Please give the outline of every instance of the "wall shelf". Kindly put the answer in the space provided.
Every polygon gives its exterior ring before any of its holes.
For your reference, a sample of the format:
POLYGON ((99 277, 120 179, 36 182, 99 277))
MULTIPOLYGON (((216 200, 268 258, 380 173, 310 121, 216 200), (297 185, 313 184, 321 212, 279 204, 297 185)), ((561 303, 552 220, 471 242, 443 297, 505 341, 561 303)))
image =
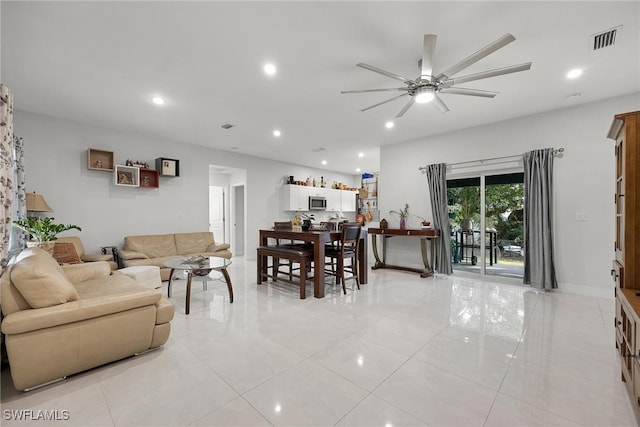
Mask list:
POLYGON ((159 188, 159 178, 160 174, 158 170, 145 168, 140 168, 140 188, 159 188))
POLYGON ((114 172, 114 182, 116 186, 139 187, 140 185, 140 169, 139 167, 120 165, 116 165, 114 172))
POLYGON ((90 170, 103 171, 110 172, 114 170, 114 152, 110 151, 91 148, 87 149, 87 168, 90 170))
POLYGON ((179 166, 180 160, 162 157, 159 158, 156 158, 156 168, 159 172, 160 176, 175 177, 180 176, 180 168, 179 166))

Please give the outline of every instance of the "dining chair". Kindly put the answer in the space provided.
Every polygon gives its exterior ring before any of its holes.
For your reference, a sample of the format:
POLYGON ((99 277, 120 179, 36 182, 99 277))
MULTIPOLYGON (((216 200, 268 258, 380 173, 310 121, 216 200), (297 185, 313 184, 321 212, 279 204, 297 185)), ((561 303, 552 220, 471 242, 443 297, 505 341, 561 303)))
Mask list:
POLYGON ((335 269, 325 271, 325 273, 336 277, 336 284, 342 284, 343 292, 346 295, 345 275, 345 271, 349 270, 355 282, 358 289, 360 290, 358 274, 358 267, 359 243, 361 231, 361 225, 357 223, 346 223, 342 225, 341 237, 335 246, 327 246, 325 249, 325 256, 332 259, 332 265, 335 260, 335 269), (345 264, 345 260, 350 260, 350 264, 345 264))
MULTIPOLYGON (((294 266, 295 262, 291 259, 273 257, 273 274, 276 279, 278 274, 283 274, 288 275, 289 281, 293 280, 293 277, 297 277, 299 276, 293 273, 301 268, 294 266), (281 270, 281 267, 286 267, 286 270, 281 270)), ((276 247, 283 249, 300 249, 305 247, 304 242, 297 242, 293 240, 288 240, 276 239, 276 247)), ((274 221, 274 230, 292 230, 292 221, 274 221)))

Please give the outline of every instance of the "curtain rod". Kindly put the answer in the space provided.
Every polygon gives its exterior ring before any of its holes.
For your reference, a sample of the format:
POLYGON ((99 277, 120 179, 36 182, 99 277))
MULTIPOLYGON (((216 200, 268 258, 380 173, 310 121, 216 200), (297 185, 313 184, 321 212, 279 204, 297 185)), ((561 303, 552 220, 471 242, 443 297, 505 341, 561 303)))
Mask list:
MULTIPOLYGON (((446 165, 447 167, 451 166, 455 166, 474 163, 478 163, 482 164, 482 163, 491 161, 500 160, 513 160, 520 159, 523 155, 512 155, 510 156, 503 156, 477 160, 458 162, 454 163, 450 163, 446 165)), ((557 149, 553 149, 553 155, 556 156, 564 152, 564 148, 559 148, 557 149)), ((426 173, 427 166, 423 166, 418 168, 423 174, 426 173)), ((506 163, 505 161, 501 163, 506 163)))

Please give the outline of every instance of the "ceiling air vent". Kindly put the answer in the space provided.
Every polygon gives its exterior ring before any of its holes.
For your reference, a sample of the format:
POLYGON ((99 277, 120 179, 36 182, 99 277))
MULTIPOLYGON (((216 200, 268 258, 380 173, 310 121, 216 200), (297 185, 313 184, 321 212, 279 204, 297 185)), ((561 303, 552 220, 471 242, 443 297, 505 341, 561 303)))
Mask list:
POLYGON ((618 26, 616 27, 600 33, 594 34, 590 36, 590 48, 593 52, 610 46, 614 45, 621 32, 622 26, 618 26))
POLYGON ((220 127, 226 130, 230 129, 230 128, 234 127, 234 125, 227 123, 225 123, 220 126, 220 127))
POLYGON ((322 147, 317 147, 312 149, 313 152, 317 152, 326 151, 326 148, 322 147))

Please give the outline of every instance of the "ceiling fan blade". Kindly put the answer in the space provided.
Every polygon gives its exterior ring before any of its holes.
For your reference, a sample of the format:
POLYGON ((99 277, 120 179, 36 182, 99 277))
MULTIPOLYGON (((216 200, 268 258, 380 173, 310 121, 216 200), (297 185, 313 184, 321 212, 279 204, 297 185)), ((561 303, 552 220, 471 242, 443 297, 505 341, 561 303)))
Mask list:
POLYGON ((364 112, 371 109, 384 104, 390 102, 403 96, 406 96, 407 94, 408 93, 405 93, 401 94, 381 102, 370 106, 359 111, 364 112))
POLYGON ((399 118, 403 116, 410 107, 414 104, 415 100, 414 96, 413 98, 412 96, 410 100, 397 115, 396 118, 399 118))
POLYGON ((436 80, 442 80, 454 75, 478 61, 515 40, 514 36, 507 33, 495 41, 484 47, 468 57, 436 76, 436 80))
POLYGON ((427 80, 432 81, 433 75, 433 61, 437 38, 437 36, 432 34, 424 34, 423 52, 421 64, 421 78, 427 80))
POLYGON ((358 63, 357 66, 366 69, 386 76, 403 82, 407 82, 410 80, 403 77, 387 71, 381 69, 364 63, 358 63))
POLYGON ((405 87, 403 88, 384 88, 378 89, 358 90, 354 90, 342 91, 340 92, 341 94, 358 93, 377 92, 388 91, 408 91, 409 89, 405 87))
POLYGON ((434 103, 439 110, 443 113, 450 111, 446 104, 442 101, 440 97, 436 94, 433 100, 434 103))
POLYGON ((457 84, 493 77, 517 72, 529 70, 531 68, 532 62, 496 69, 460 77, 449 79, 443 82, 443 87, 450 87, 457 84))
POLYGON ((452 87, 450 88, 445 88, 440 91, 440 93, 453 94, 466 95, 482 97, 489 98, 494 98, 499 92, 481 90, 465 88, 460 88, 452 87))

